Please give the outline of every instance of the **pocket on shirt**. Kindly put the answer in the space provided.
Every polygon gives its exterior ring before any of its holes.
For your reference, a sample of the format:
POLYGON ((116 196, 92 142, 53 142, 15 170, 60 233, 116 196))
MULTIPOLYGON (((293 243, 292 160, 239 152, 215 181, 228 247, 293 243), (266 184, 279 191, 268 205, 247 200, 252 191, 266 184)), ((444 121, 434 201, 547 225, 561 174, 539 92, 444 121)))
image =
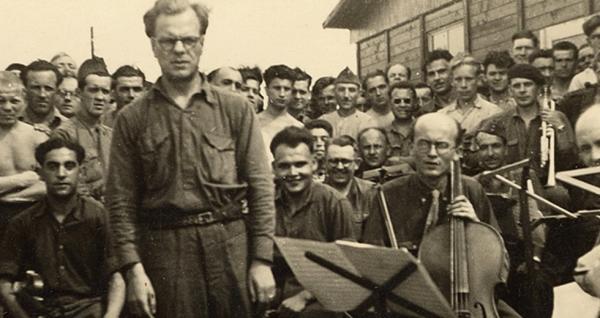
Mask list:
POLYGON ((203 134, 206 142, 207 146, 202 149, 205 156, 208 167, 207 171, 204 171, 210 182, 226 184, 233 184, 237 182, 237 169, 235 159, 235 149, 234 140, 230 137, 207 132, 203 134))
POLYGON ((169 160, 171 150, 171 146, 168 132, 164 132, 153 134, 149 132, 141 137, 141 155, 140 153, 144 181, 144 185, 147 190, 154 190, 164 187, 168 179, 168 166, 171 162, 169 160))

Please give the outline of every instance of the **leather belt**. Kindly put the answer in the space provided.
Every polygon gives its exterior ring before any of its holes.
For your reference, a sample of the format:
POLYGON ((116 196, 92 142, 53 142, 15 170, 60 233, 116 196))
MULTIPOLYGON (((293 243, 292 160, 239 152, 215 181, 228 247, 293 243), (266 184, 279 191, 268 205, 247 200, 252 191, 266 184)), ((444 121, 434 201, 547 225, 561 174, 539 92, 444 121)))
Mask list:
POLYGON ((204 226, 216 223, 225 223, 241 219, 248 212, 244 207, 244 202, 236 202, 229 205, 219 210, 211 211, 200 211, 196 212, 184 211, 177 209, 162 209, 146 210, 141 220, 148 225, 150 229, 168 229, 192 226, 204 226))

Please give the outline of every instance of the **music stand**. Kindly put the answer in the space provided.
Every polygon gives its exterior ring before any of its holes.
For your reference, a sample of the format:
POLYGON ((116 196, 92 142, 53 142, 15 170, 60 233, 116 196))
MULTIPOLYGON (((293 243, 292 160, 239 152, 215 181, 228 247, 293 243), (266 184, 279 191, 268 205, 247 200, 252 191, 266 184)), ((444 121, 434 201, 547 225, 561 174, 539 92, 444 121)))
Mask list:
POLYGON ((357 310, 365 311, 373 306, 379 317, 387 317, 388 310, 415 317, 442 318, 455 316, 450 306, 422 265, 405 249, 394 249, 350 242, 340 241, 330 243, 288 238, 275 238, 275 242, 297 279, 303 287, 314 295, 325 309, 337 312, 357 310))

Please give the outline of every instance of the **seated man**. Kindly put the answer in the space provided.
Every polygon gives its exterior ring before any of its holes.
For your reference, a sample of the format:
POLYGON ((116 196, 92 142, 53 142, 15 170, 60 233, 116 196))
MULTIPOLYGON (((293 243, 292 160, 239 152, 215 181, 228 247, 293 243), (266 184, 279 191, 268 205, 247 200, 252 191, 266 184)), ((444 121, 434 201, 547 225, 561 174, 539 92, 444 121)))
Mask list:
POLYGON ((0 235, 2 235, 5 226, 10 218, 31 205, 45 195, 45 186, 35 171, 37 167, 34 156, 34 150, 41 143, 47 139, 46 135, 32 126, 18 120, 18 116, 25 107, 25 96, 24 87, 20 79, 10 71, 0 71, 0 134, 3 138, 0 138, 0 235))
POLYGON ((109 254, 108 214, 97 201, 78 196, 76 192, 80 166, 86 153, 80 145, 57 139, 51 139, 36 147, 35 158, 41 166, 41 175, 47 186, 47 197, 11 220, 4 235, 0 251, 0 294, 8 312, 14 317, 28 317, 27 309, 20 305, 12 288, 14 282, 22 278, 25 271, 32 270, 41 275, 44 282, 43 304, 47 312, 38 314, 49 317, 118 317, 124 302, 125 292, 124 281, 119 272, 111 273, 112 263, 109 254))
POLYGON ((360 132, 358 138, 358 148, 361 159, 361 163, 357 173, 358 176, 364 179, 375 182, 383 182, 408 173, 412 173, 412 169, 409 164, 410 158, 404 157, 405 158, 396 157, 395 160, 389 160, 392 150, 390 146, 390 142, 384 130, 380 128, 367 128, 360 132))
MULTIPOLYGON (((275 199, 276 217, 275 235, 279 236, 329 242, 341 239, 354 237, 352 226, 352 207, 346 198, 329 186, 319 183, 313 182, 312 175, 316 167, 316 163, 313 156, 312 136, 306 129, 292 126, 284 129, 275 136, 269 146, 274 158, 272 165, 276 181, 276 195, 275 199)), ((282 297, 283 301, 279 309, 281 313, 301 312, 300 317, 315 311, 324 312, 317 303, 309 304, 315 300, 311 293, 303 289, 294 278, 290 270, 280 254, 275 252, 273 271, 277 284, 278 289, 282 289, 282 297)), ((328 317, 328 313, 323 313, 318 317, 328 317)))

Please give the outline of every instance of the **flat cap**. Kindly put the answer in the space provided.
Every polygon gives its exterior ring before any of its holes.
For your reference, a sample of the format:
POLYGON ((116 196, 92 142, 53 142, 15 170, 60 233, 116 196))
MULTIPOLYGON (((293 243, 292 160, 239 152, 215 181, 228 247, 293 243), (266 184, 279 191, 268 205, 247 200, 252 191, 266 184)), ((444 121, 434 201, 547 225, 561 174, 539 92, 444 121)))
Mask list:
POLYGON ((497 136, 501 138, 506 142, 507 140, 506 133, 506 129, 505 127, 500 121, 491 119, 492 120, 486 120, 482 122, 481 126, 477 129, 477 133, 486 133, 492 135, 497 136))
POLYGON ((357 75, 355 75, 347 66, 345 69, 341 71, 335 80, 334 84, 342 83, 346 83, 355 84, 360 87, 360 81, 357 75))
POLYGON ((584 33, 588 36, 598 27, 600 26, 600 17, 599 15, 595 15, 590 18, 584 22, 582 26, 584 33))
POLYGON ((93 74, 97 75, 110 77, 111 76, 107 69, 106 65, 103 58, 99 57, 93 57, 93 58, 85 60, 81 65, 79 69, 77 77, 78 81, 82 82, 88 75, 93 74))
POLYGON ((538 69, 531 65, 527 64, 520 64, 516 64, 508 70, 508 77, 509 81, 515 78, 523 78, 528 79, 533 81, 539 85, 545 85, 545 79, 538 69))

